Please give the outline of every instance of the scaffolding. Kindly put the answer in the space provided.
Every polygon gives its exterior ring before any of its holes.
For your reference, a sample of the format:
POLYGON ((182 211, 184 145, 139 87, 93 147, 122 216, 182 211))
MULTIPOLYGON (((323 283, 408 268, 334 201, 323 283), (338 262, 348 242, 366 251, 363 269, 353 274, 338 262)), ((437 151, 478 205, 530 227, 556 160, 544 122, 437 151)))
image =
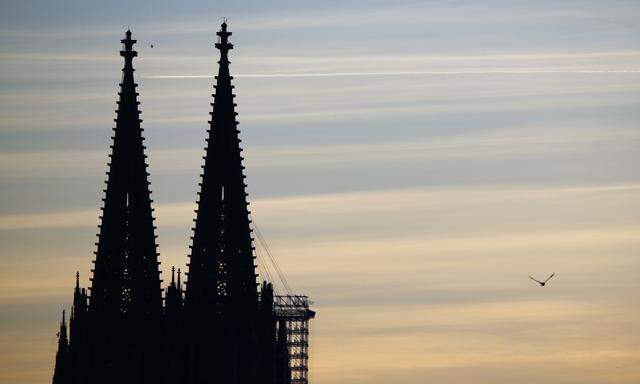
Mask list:
POLYGON ((315 313, 309 307, 312 303, 307 296, 301 295, 278 295, 274 297, 274 312, 276 319, 285 321, 287 334, 287 344, 289 356, 289 363, 291 375, 291 384, 308 384, 309 336, 309 321, 315 317, 315 313))

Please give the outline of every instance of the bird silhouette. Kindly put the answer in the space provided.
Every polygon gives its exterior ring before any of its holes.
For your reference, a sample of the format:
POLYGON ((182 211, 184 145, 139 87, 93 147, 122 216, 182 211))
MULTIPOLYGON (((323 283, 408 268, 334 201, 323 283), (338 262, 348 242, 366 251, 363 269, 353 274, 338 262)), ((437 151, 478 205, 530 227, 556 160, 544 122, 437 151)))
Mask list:
POLYGON ((552 273, 546 280, 542 281, 540 281, 536 279, 530 275, 529 274, 529 278, 538 283, 542 287, 544 287, 549 280, 556 275, 554 274, 556 273, 552 273))

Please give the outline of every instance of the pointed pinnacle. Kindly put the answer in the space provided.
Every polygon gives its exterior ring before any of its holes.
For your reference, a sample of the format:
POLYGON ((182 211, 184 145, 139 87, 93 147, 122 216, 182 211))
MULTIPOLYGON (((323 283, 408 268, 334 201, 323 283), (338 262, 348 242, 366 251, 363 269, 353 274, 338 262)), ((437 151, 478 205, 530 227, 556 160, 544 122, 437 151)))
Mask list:
POLYGON ((219 43, 216 43, 215 46, 217 48, 226 55, 226 52, 231 49, 233 49, 233 44, 229 43, 228 38, 233 34, 227 31, 227 24, 225 19, 221 25, 221 30, 216 33, 219 37, 219 43))
POLYGON ((134 39, 132 39, 132 34, 130 30, 126 30, 128 31, 125 34, 125 38, 121 40, 121 42, 124 46, 124 50, 120 52, 120 55, 124 57, 129 60, 136 56, 137 56, 137 52, 133 50, 133 45, 138 41, 134 39))

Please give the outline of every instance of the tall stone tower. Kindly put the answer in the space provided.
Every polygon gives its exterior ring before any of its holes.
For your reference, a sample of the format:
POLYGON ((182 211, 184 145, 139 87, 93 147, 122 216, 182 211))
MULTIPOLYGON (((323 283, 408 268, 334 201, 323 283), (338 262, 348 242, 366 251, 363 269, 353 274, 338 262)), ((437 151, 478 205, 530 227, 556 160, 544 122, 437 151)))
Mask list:
POLYGON ((91 326, 89 334, 91 342, 90 355, 95 366, 91 373, 94 377, 93 382, 105 382, 157 383, 158 375, 156 355, 161 337, 162 296, 147 168, 144 151, 139 105, 134 77, 133 59, 138 53, 132 49, 136 41, 131 38, 131 32, 127 31, 120 54, 124 59, 124 63, 108 176, 90 293, 89 307, 91 326))
POLYGON ((124 65, 102 214, 90 290, 81 288, 77 274, 68 334, 64 314, 60 325, 53 384, 277 384, 306 383, 306 329, 298 324, 313 317, 305 306, 303 313, 296 311, 298 296, 274 296, 272 284, 265 281, 258 285, 241 147, 229 66, 230 33, 223 22, 215 46, 220 52, 219 67, 209 130, 188 268, 187 285, 183 292, 181 271, 172 268, 171 282, 162 293, 157 249, 141 123, 132 60, 137 56, 130 30, 122 41, 124 65), (289 337, 294 334, 304 335, 304 339, 289 337), (304 365, 296 366, 294 361, 303 361, 304 365))
POLYGON ((100 224, 89 298, 77 281, 71 321, 71 338, 67 350, 58 353, 65 355, 69 372, 62 374, 74 383, 137 383, 158 383, 159 373, 157 366, 162 336, 162 296, 147 169, 144 151, 138 96, 134 79, 133 59, 138 53, 132 49, 136 41, 127 30, 120 54, 124 59, 110 161, 100 224))
POLYGON ((262 373, 259 352, 259 329, 257 320, 259 305, 252 241, 242 153, 237 125, 232 80, 229 69, 229 52, 234 46, 228 41, 231 34, 227 29, 227 24, 223 23, 217 35, 219 39, 215 46, 220 52, 219 66, 209 129, 192 244, 189 265, 185 299, 185 313, 189 331, 188 338, 192 344, 190 353, 196 356, 188 370, 191 383, 204 383, 214 371, 222 383, 257 383, 262 373))

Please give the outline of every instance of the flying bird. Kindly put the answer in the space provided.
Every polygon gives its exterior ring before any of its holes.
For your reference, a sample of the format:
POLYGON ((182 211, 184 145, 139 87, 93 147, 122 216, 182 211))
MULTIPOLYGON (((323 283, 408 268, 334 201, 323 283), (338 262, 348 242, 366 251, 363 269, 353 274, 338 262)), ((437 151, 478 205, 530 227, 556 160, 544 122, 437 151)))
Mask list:
POLYGON ((536 279, 530 275, 529 274, 529 278, 538 283, 542 287, 544 287, 549 280, 556 275, 554 274, 556 273, 552 273, 546 280, 542 281, 540 281, 536 279))

